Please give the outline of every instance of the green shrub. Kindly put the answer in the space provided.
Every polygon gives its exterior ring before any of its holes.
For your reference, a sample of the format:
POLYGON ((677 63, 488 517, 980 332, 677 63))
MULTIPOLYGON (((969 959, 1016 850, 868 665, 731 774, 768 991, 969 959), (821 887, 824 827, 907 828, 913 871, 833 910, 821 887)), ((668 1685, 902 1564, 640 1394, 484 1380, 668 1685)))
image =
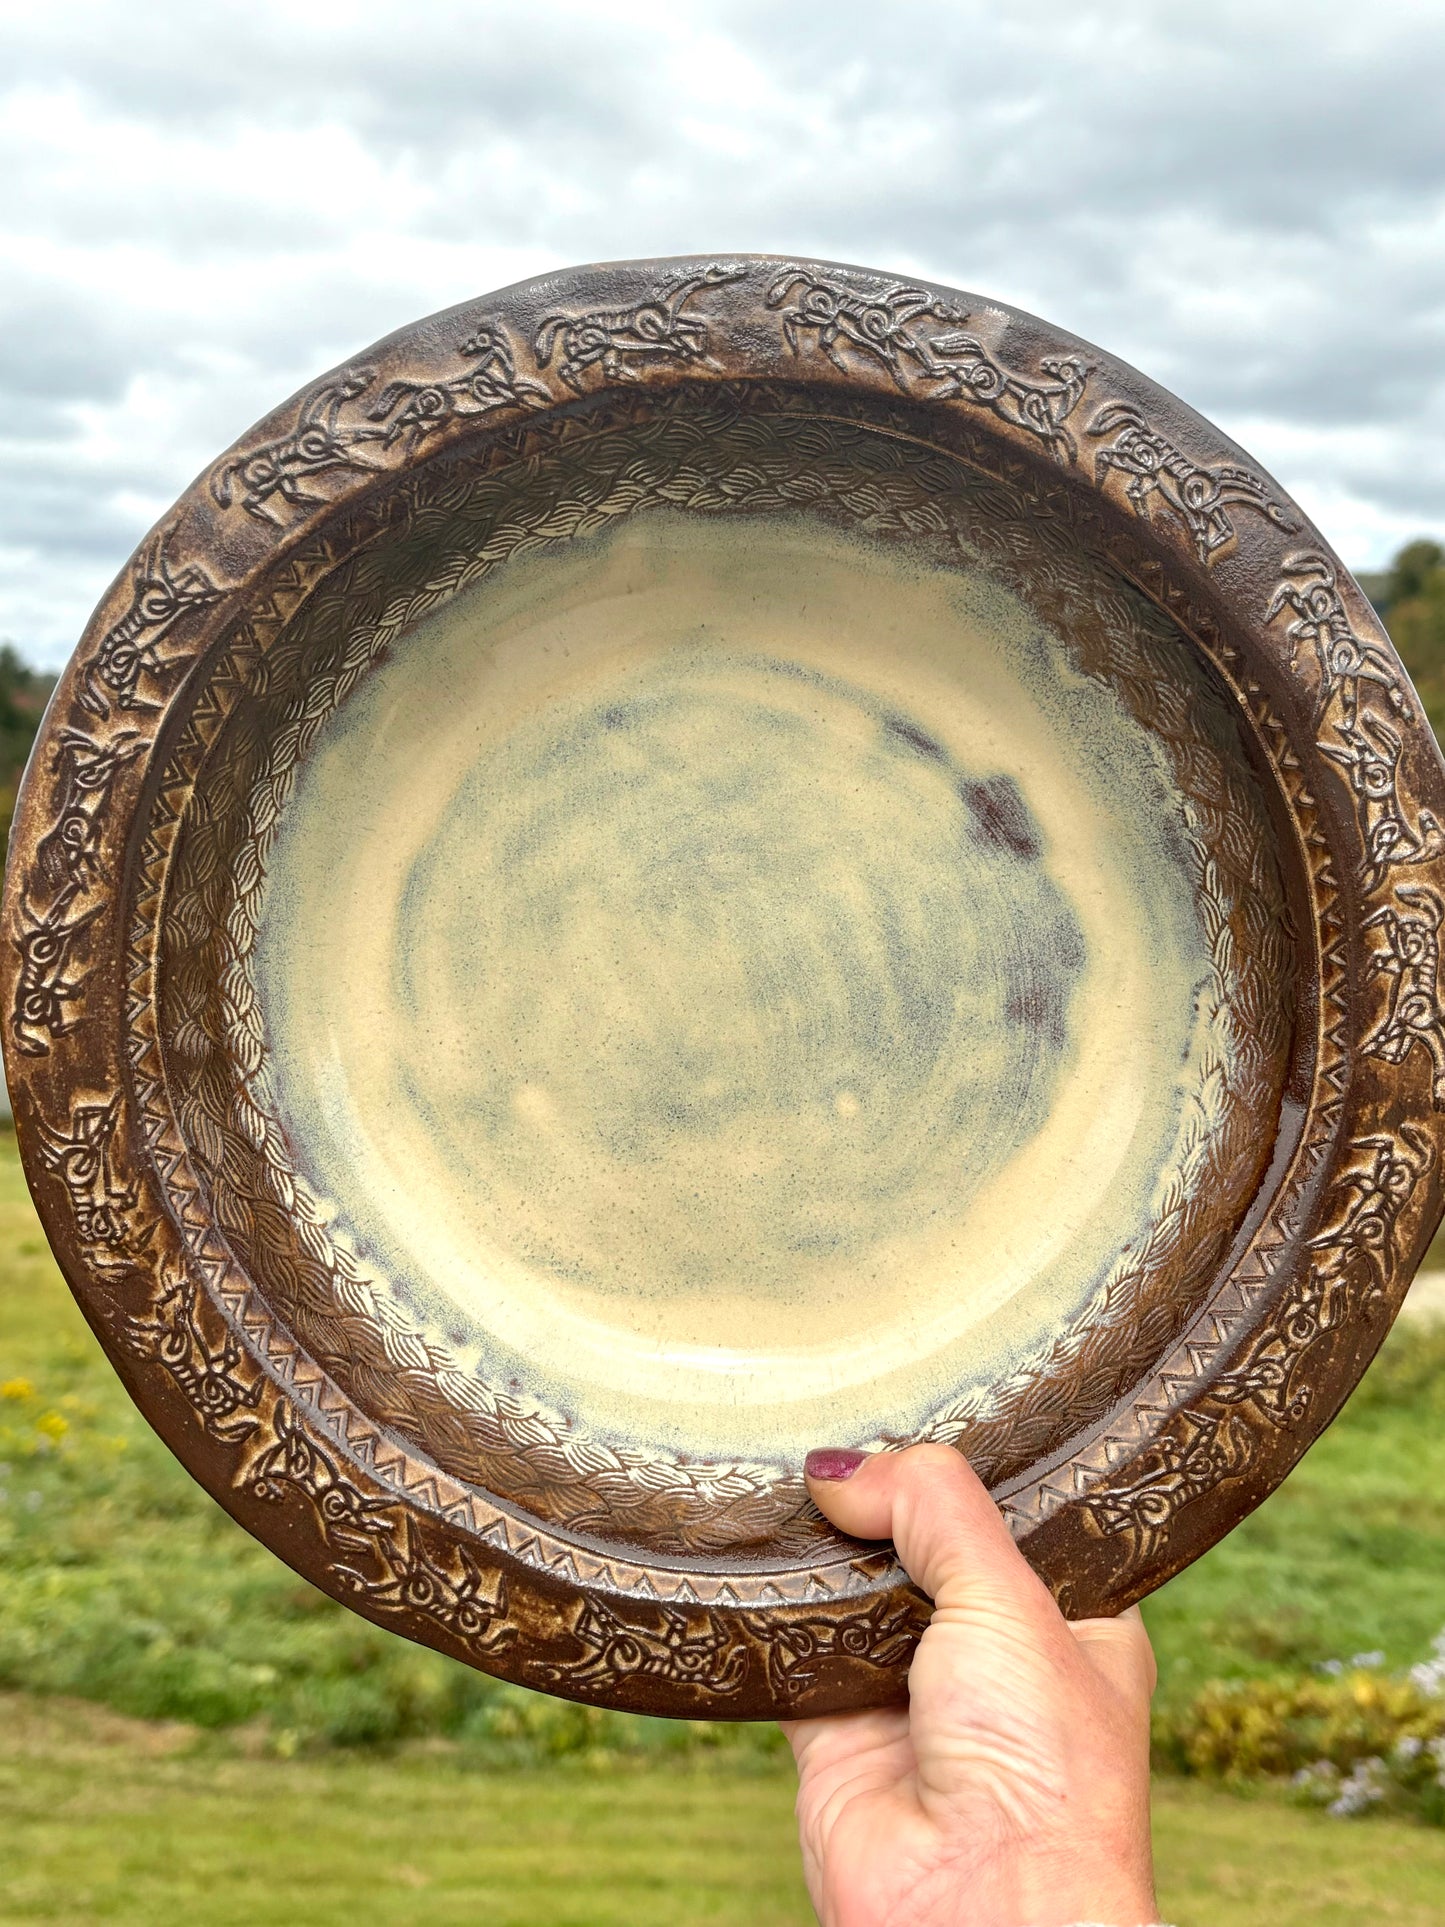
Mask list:
POLYGON ((1332 1674, 1208 1682, 1185 1707, 1155 1719, 1156 1762, 1177 1771, 1234 1782, 1290 1776, 1300 1797, 1343 1818, 1374 1810, 1402 1811, 1445 1825, 1445 1636, 1437 1638, 1434 1657, 1400 1676, 1357 1663, 1332 1674))
POLYGON ((1337 1677, 1307 1676, 1207 1682, 1183 1710, 1158 1722, 1155 1744, 1162 1761, 1184 1772, 1230 1779, 1287 1775, 1323 1760, 1346 1772, 1364 1758, 1390 1751, 1402 1738, 1430 1742, 1445 1736, 1445 1698, 1427 1694, 1408 1676, 1383 1675, 1376 1670, 1352 1669, 1337 1677))

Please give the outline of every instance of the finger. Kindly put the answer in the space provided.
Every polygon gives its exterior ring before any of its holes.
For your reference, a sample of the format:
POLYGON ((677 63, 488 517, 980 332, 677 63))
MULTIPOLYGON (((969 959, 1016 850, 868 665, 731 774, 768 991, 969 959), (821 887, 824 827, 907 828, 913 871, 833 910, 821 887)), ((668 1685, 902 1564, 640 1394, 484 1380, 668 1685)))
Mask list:
POLYGON ((1070 1631, 1093 1667, 1106 1679, 1125 1703, 1147 1706, 1157 1683, 1157 1667, 1143 1618, 1136 1605, 1114 1618, 1092 1618, 1071 1623, 1070 1631))
POLYGON ((837 1451, 809 1453, 805 1466, 810 1496, 832 1523, 853 1537, 892 1540, 909 1577, 942 1608, 987 1603, 1004 1607, 1039 1626, 1063 1627, 1054 1599, 1017 1549, 1002 1516, 980 1480, 958 1451, 941 1445, 918 1445, 896 1453, 876 1453, 861 1458, 837 1451))
POLYGON ((821 1764, 825 1766, 840 1758, 847 1760, 874 1756, 908 1742, 909 1720, 907 1708, 880 1708, 857 1713, 830 1715, 779 1721, 780 1728, 789 1745, 800 1773, 821 1764))

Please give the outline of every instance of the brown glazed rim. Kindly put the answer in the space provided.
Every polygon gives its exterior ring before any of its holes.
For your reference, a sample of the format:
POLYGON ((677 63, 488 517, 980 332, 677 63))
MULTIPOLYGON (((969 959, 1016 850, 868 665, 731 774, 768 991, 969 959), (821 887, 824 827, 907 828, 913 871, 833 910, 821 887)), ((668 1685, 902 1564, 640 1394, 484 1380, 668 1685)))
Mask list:
POLYGON ((1445 768, 1404 672, 1366 599, 1295 505, 1212 426, 1133 369, 1023 313, 956 291, 819 262, 742 256, 581 267, 528 282, 405 328, 305 390, 245 435, 158 523, 102 601, 53 696, 17 804, 3 901, 4 1050, 25 1169, 46 1231, 81 1306, 147 1419, 233 1516, 311 1581, 374 1620, 503 1677, 593 1703, 665 1715, 749 1718, 832 1710, 898 1699, 927 1608, 884 1547, 788 1571, 622 1550, 547 1523, 452 1477, 366 1415, 274 1319, 223 1235, 167 1111, 167 1069, 156 1019, 156 914, 187 793, 174 774, 215 738, 240 635, 257 663, 309 596, 361 542, 386 540, 408 481, 442 461, 498 470, 544 439, 697 395, 791 394, 811 413, 872 424, 901 409, 940 450, 1021 496, 1036 515, 1152 600, 1219 673, 1273 794, 1300 942, 1305 1009, 1277 1155, 1213 1288, 1144 1383, 1126 1388, 1104 1421, 996 1491, 1023 1549, 1073 1617, 1121 1610, 1199 1555, 1270 1492, 1337 1411, 1381 1341, 1441 1215, 1445 1133, 1445 1020, 1438 961, 1445 902, 1445 768))

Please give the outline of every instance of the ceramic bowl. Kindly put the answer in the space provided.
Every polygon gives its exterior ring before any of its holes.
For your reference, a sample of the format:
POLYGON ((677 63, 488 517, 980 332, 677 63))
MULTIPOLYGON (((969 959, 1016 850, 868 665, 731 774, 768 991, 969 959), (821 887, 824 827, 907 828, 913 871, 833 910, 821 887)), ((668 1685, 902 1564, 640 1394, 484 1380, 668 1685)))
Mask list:
POLYGON ((1070 1614, 1115 1612, 1199 1554, 1272 1489, 1342 1402, 1386 1329, 1441 1211, 1445 772, 1414 695, 1369 605, 1300 509, 1215 427, 1106 353, 982 297, 813 261, 702 257, 555 273, 403 329, 293 398, 222 457, 159 524, 100 606, 52 702, 19 803, 5 892, 5 1056, 29 1178, 65 1274, 143 1411, 219 1501, 308 1578, 375 1619, 520 1683, 635 1711, 751 1718, 896 1699, 927 1608, 885 1548, 843 1540, 809 1506, 800 1473, 808 1447, 939 1441, 966 1453, 1070 1614))

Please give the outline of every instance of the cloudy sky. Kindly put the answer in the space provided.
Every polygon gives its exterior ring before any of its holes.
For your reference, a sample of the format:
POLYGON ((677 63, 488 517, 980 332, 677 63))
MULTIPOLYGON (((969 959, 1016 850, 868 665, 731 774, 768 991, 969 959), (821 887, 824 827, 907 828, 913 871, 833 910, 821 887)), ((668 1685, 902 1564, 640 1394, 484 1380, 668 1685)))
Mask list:
POLYGON ((935 278, 1028 307, 1134 361, 1220 422, 1292 490, 1356 566, 1375 566, 1408 536, 1445 533, 1445 10, 1427 0, 1213 0, 1201 7, 1156 0, 881 0, 802 5, 481 0, 260 0, 0 1, 0 632, 47 665, 63 660, 98 594, 150 523, 214 453, 301 382, 404 321, 566 261, 699 251, 812 253, 935 278))

